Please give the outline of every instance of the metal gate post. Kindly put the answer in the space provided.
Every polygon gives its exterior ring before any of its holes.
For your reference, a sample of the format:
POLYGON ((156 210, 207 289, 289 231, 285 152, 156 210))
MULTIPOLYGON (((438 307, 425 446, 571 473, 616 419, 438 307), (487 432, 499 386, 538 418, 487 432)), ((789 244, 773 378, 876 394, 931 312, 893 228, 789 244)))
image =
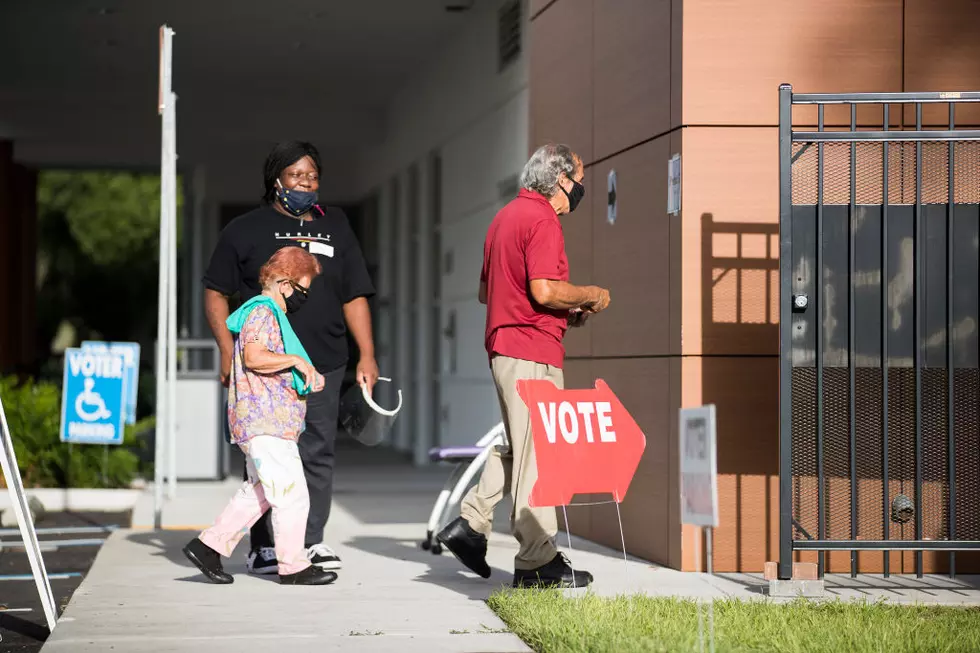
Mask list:
POLYGON ((793 549, 792 472, 792 248, 792 85, 782 84, 779 88, 779 243, 780 276, 779 299, 780 365, 779 384, 780 437, 779 490, 779 558, 777 575, 780 580, 792 579, 793 549))

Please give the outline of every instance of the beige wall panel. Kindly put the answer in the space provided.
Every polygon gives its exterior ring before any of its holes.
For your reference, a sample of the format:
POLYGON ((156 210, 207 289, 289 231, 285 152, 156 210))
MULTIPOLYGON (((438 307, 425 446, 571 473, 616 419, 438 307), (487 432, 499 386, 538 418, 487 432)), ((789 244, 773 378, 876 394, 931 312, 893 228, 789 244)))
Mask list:
MULTIPOLYGON (((570 272, 570 282, 577 285, 589 285, 593 283, 593 223, 595 219, 593 212, 593 203, 587 199, 582 201, 574 213, 561 217, 570 272)), ((567 356, 573 358, 589 357, 592 352, 592 337, 593 321, 587 321, 584 327, 568 329, 564 342, 567 356)), ((584 182, 588 193, 598 192, 593 183, 595 176, 589 167, 585 172, 584 182)))
POLYGON ((530 147, 532 151, 545 142, 565 142, 577 151, 586 163, 593 161, 593 111, 592 42, 593 0, 561 0, 560 6, 551 7, 530 24, 530 147))
POLYGON ((777 130, 772 128, 732 129, 706 128, 686 128, 684 132, 684 151, 682 159, 682 351, 686 355, 778 354, 778 252, 774 244, 778 242, 778 169, 777 130))
POLYGON ((792 83, 796 92, 853 92, 864 91, 893 92, 902 90, 902 0, 686 0, 683 7, 683 123, 687 125, 776 125, 778 120, 777 88, 780 83, 792 83))
POLYGON ((594 157, 599 160, 669 130, 671 98, 671 0, 594 0, 594 35, 593 45, 594 67, 594 157))
POLYGON ((610 289, 612 300, 609 310, 593 318, 592 351, 594 356, 632 356, 668 354, 670 329, 670 253, 669 223, 666 214, 667 161, 669 154, 669 138, 664 136, 594 166, 593 183, 594 283, 610 289), (615 224, 610 225, 605 218, 607 201, 606 185, 609 171, 614 168, 617 173, 618 216, 615 224))

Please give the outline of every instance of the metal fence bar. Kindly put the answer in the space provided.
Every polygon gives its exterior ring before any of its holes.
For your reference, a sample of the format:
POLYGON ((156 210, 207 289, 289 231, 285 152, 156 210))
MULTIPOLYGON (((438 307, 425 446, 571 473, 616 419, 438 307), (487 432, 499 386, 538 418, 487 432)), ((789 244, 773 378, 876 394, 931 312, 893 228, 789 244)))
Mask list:
MULTIPOLYGON (((824 143, 818 143, 818 178, 816 216, 816 259, 817 279, 815 296, 816 304, 816 397, 817 405, 816 424, 817 432, 816 436, 818 488, 818 539, 826 539, 824 452, 824 369, 823 346, 824 335, 822 314, 824 309, 823 290, 824 285, 823 238, 824 170, 824 143)), ((824 131, 824 105, 819 105, 818 110, 818 130, 824 131)), ((818 559, 818 577, 823 578, 825 571, 825 555, 821 554, 818 559)))
MULTIPOLYGON (((914 322, 913 326, 915 395, 915 534, 916 540, 922 540, 922 402, 922 385, 921 378, 922 356, 922 301, 923 285, 922 278, 923 230, 922 207, 922 170, 923 162, 921 142, 916 142, 916 166, 915 187, 916 199, 914 214, 914 283, 913 300, 914 322)), ((923 577, 922 550, 915 552, 915 561, 916 577, 923 577)), ((921 129, 922 117, 922 104, 916 104, 916 130, 921 129)))
POLYGON ((854 93, 832 94, 793 94, 793 104, 859 104, 908 103, 914 102, 921 103, 976 102, 980 102, 980 92, 936 92, 900 93, 854 93))
POLYGON ((780 307, 779 311, 780 349, 780 374, 779 397, 780 423, 780 486, 779 509, 780 550, 777 575, 780 580, 792 579, 793 548, 792 479, 792 309, 792 274, 790 269, 792 257, 792 86, 783 83, 779 88, 779 157, 780 209, 779 253, 780 261, 780 307))
POLYGON ((946 141, 980 141, 980 130, 923 130, 919 129, 915 131, 851 131, 799 132, 792 132, 792 138, 793 142, 839 142, 862 141, 946 141))
MULTIPOLYGON (((852 540, 857 540, 857 497, 856 442, 856 373, 855 358, 856 354, 855 337, 855 279, 856 245, 855 241, 856 229, 856 194, 857 142, 850 142, 850 203, 848 215, 848 338, 848 357, 849 439, 850 501, 850 531, 852 540)), ((857 577, 857 551, 851 550, 851 577, 857 577)), ((856 104, 850 104, 851 131, 856 131, 856 104)))
POLYGON ((945 540, 860 540, 856 541, 848 540, 799 540, 794 543, 795 550, 839 551, 860 550, 877 550, 914 551, 920 554, 923 550, 934 551, 980 551, 980 541, 974 540, 949 541, 945 540))
MULTIPOLYGON (((956 483, 954 417, 954 367, 952 330, 953 326, 953 294, 954 282, 953 251, 954 245, 953 234, 954 210, 955 204, 954 143, 948 143, 948 175, 947 179, 948 191, 946 223, 947 236, 946 245, 946 350, 947 382, 947 406, 948 466, 949 480, 948 539, 956 540, 956 483)), ((956 576, 956 559, 955 552, 949 552, 949 574, 951 578, 956 576)), ((949 103, 949 129, 953 131, 955 124, 955 103, 949 103)))
MULTIPOLYGON (((883 193, 881 233, 881 335, 882 399, 882 459, 883 481, 883 536, 886 541, 890 539, 889 500, 889 374, 888 347, 888 254, 889 158, 890 144, 886 141, 883 145, 883 171, 882 175, 883 193)), ((883 573, 885 577, 890 577, 890 553, 886 550, 883 555, 883 573)), ((883 108, 883 119, 885 132, 890 128, 889 105, 885 104, 883 108)))

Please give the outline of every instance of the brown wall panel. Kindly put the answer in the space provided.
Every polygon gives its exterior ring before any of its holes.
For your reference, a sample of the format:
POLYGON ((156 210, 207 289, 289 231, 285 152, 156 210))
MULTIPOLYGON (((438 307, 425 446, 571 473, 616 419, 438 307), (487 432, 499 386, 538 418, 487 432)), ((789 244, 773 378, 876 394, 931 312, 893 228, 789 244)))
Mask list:
POLYGON ((684 132, 682 167, 682 294, 683 354, 723 354, 778 354, 778 251, 773 246, 778 234, 778 165, 777 130, 772 128, 686 128, 684 132))
POLYGON ((551 7, 531 22, 530 31, 530 147, 532 151, 545 142, 565 142, 577 151, 586 163, 593 161, 593 111, 592 40, 593 0, 561 0, 560 6, 551 7))
MULTIPOLYGON (((671 362, 669 358, 624 360, 593 360, 591 364, 594 377, 604 379, 646 434, 647 445, 638 469, 621 508, 623 531, 628 551, 635 555, 663 564, 670 564, 672 550, 679 551, 679 525, 671 526, 671 501, 676 497, 670 488, 676 461, 676 448, 673 444, 671 422, 676 420, 676 407, 672 406, 675 397, 671 391, 671 362)), ((614 505, 598 505, 584 510, 589 510, 592 539, 613 548, 621 548, 619 526, 614 505)), ((607 500, 608 496, 593 499, 607 500)))
POLYGON ((592 351, 595 356, 661 355, 670 353, 670 222, 666 216, 667 162, 669 155, 669 137, 662 137, 593 166, 593 175, 594 283, 610 289, 612 300, 609 310, 593 318, 592 351), (610 169, 617 171, 617 221, 611 225, 605 220, 607 200, 606 185, 610 169))
POLYGON ((530 0, 529 7, 529 15, 533 18, 550 5, 560 5, 562 0, 530 0))
POLYGON ((902 91, 902 0, 713 0, 685 0, 683 8, 683 123, 689 125, 776 125, 778 120, 777 87, 782 82, 792 83, 796 92, 902 91))
MULTIPOLYGON (((980 0, 905 0, 905 91, 975 91, 980 89, 980 0)), ((962 125, 980 125, 980 104, 962 104, 957 107, 956 123, 962 125)), ((948 124, 948 105, 926 105, 922 111, 925 124, 939 125, 948 124)), ((906 124, 915 125, 914 111, 909 107, 906 111, 906 124)))
POLYGON ((671 0, 594 0, 594 157, 599 160, 669 130, 671 106, 671 0))
POLYGON ((671 69, 670 73, 671 95, 671 127, 675 128, 683 124, 683 10, 684 0, 671 0, 671 69))
MULTIPOLYGON (((565 241, 566 252, 569 264, 570 282, 577 285, 593 285, 593 221, 595 220, 593 202, 586 200, 581 203, 574 213, 561 217, 565 241)), ((589 320, 583 327, 573 328, 567 331, 564 343, 567 357, 575 358, 591 356, 592 350, 592 333, 594 321, 589 320)), ((601 189, 595 188, 593 181, 595 177, 591 168, 587 168, 583 182, 589 194, 598 193, 601 189)))

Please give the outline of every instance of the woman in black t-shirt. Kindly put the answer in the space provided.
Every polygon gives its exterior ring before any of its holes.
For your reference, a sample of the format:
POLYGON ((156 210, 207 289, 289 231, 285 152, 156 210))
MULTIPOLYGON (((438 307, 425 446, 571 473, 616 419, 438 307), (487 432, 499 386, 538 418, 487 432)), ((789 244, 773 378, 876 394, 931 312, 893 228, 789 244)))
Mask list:
MULTIPOLYGON (((203 281, 205 288, 205 312, 221 353, 221 382, 227 385, 234 339, 224 323, 230 313, 229 298, 237 293, 244 302, 262 291, 258 281, 258 268, 283 246, 299 246, 316 255, 323 272, 312 283, 304 310, 289 316, 292 325, 318 372, 325 377, 324 391, 309 396, 305 430, 298 443, 311 499, 305 542, 311 563, 334 571, 341 567, 340 557, 322 541, 331 506, 338 403, 348 357, 346 334, 349 329, 360 353, 356 374, 358 383, 373 388, 378 376, 368 300, 375 292, 359 245, 345 214, 337 208, 319 206, 317 193, 322 170, 317 149, 310 143, 293 141, 277 144, 264 163, 265 192, 261 206, 233 220, 221 234, 203 281)), ((252 529, 248 568, 251 573, 277 574, 278 565, 266 514, 252 529)))

